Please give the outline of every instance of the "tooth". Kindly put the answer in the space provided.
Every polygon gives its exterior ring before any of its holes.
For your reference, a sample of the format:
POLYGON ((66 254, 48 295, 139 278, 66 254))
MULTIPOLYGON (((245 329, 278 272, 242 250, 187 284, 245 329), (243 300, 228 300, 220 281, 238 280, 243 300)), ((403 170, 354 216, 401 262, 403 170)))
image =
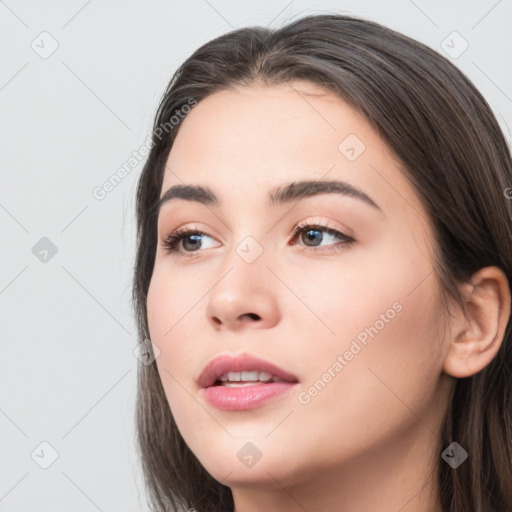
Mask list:
POLYGON ((252 371, 229 372, 219 377, 219 379, 222 383, 231 382, 277 382, 281 380, 279 378, 275 377, 268 373, 263 371, 254 370, 252 371))
POLYGON ((258 371, 242 371, 240 376, 240 380, 243 381, 257 381, 258 379, 258 371))
POLYGON ((222 384, 222 386, 227 387, 244 387, 248 386, 261 385, 254 382, 226 382, 222 384))

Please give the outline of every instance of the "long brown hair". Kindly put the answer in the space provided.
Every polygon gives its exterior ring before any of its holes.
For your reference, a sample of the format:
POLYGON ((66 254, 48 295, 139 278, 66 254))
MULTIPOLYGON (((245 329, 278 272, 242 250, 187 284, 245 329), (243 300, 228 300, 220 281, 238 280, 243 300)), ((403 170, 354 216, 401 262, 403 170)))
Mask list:
MULTIPOLYGON (((512 189, 512 167, 510 150, 488 103, 459 69, 427 46, 372 21, 336 14, 305 16, 276 30, 254 27, 231 31, 203 45, 178 68, 165 91, 155 118, 152 148, 137 185, 137 248, 133 285, 133 299, 140 341, 149 339, 146 299, 155 259, 157 239, 155 206, 161 192, 165 163, 181 124, 179 115, 215 91, 261 82, 270 86, 298 79, 309 80, 331 90, 363 116, 394 152, 421 200, 434 229, 437 248, 434 265, 444 299, 450 296, 464 307, 457 285, 468 281, 475 271, 494 264, 502 269, 512 284, 512 201, 507 197, 512 189)), ((470 377, 456 380, 452 400, 447 410, 438 446, 444 447, 456 440, 471 456, 455 470, 440 459, 437 471, 443 512, 483 512, 512 511, 512 351, 510 316, 499 353, 485 369, 470 377)), ((139 366, 136 412, 137 437, 145 483, 153 510, 160 511, 195 508, 200 512, 226 512, 234 510, 231 490, 209 475, 182 439, 168 405, 155 362, 139 366)))

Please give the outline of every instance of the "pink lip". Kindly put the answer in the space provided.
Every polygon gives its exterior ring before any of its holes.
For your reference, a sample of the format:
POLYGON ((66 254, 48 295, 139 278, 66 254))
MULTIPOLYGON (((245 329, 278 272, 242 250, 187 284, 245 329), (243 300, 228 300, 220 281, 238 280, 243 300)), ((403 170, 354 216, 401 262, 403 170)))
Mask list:
POLYGON ((257 408, 278 397, 286 397, 299 383, 285 382, 274 382, 267 384, 263 383, 242 387, 229 388, 221 385, 208 387, 201 390, 205 398, 210 404, 219 409, 227 411, 243 411, 257 408))
POLYGON ((201 391, 208 402, 218 409, 230 411, 240 411, 252 409, 261 406, 275 398, 288 395, 298 383, 297 377, 290 373, 265 360, 246 354, 242 354, 238 356, 226 355, 217 356, 206 365, 198 379, 199 385, 203 388, 201 391), (286 382, 258 383, 253 385, 241 387, 228 387, 213 384, 225 373, 239 371, 251 371, 253 370, 264 371, 286 382))

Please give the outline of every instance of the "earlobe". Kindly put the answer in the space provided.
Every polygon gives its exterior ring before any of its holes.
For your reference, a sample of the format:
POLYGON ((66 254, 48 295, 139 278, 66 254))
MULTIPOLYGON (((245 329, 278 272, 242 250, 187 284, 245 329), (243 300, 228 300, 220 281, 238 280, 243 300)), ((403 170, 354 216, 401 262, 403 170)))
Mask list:
POLYGON ((496 355, 503 341, 505 331, 511 312, 511 294, 508 280, 504 272, 496 266, 482 268, 471 277, 471 285, 465 283, 463 291, 465 298, 466 309, 465 314, 460 310, 453 318, 453 324, 451 328, 451 337, 443 369, 447 374, 457 378, 464 378, 476 374, 487 366, 496 355))

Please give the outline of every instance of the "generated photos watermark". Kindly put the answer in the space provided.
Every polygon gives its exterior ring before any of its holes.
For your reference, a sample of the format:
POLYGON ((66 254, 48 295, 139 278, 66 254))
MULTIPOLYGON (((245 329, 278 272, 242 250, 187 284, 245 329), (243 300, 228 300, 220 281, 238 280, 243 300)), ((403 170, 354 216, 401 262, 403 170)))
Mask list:
POLYGON ((179 124, 197 103, 197 99, 191 98, 180 109, 176 109, 174 115, 166 122, 158 126, 153 130, 152 135, 148 135, 139 148, 133 152, 121 166, 102 184, 94 187, 92 191, 92 195, 96 200, 100 201, 104 200, 109 193, 113 191, 148 154, 154 143, 155 138, 161 140, 164 133, 169 134, 170 130, 179 124))
POLYGON ((349 348, 341 355, 337 355, 336 360, 331 364, 317 381, 305 391, 301 391, 297 396, 298 402, 302 405, 306 405, 324 389, 328 383, 332 381, 368 344, 368 337, 373 338, 378 335, 381 330, 395 318, 396 314, 402 311, 403 307, 401 303, 396 300, 386 312, 379 315, 379 319, 374 322, 372 326, 366 328, 362 331, 352 340, 349 348))

